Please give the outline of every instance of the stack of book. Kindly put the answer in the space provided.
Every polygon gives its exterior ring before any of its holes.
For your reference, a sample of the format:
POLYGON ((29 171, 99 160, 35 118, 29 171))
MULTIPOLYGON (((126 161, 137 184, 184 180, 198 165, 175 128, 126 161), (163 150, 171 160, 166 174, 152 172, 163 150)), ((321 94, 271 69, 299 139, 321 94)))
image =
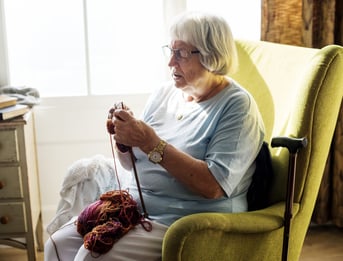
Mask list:
POLYGON ((21 104, 17 104, 17 98, 9 96, 10 95, 0 94, 0 119, 1 121, 11 119, 23 115, 29 111, 29 106, 21 104))

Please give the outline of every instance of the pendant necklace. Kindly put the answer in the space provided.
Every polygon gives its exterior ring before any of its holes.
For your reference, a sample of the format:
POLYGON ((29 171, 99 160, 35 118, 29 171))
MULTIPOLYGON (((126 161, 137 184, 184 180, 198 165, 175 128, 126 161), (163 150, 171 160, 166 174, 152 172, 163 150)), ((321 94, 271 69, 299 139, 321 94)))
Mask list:
POLYGON ((175 115, 177 121, 182 121, 180 120, 184 119, 185 115, 189 114, 195 107, 197 105, 195 101, 185 101, 185 100, 182 96, 182 101, 180 101, 179 107, 176 113, 176 117, 175 115))

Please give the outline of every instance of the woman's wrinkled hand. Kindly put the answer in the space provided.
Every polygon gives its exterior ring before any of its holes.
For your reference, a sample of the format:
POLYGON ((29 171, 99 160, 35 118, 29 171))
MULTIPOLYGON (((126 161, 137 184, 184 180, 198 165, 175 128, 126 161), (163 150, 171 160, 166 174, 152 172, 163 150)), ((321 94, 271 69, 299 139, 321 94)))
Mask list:
POLYGON ((108 133, 110 133, 116 142, 118 148, 122 151, 121 148, 138 147, 143 151, 147 153, 153 149, 158 143, 160 139, 156 134, 152 127, 151 127, 142 121, 135 118, 132 111, 125 105, 121 102, 115 103, 113 107, 109 109, 107 122, 106 124, 108 133))
MULTIPOLYGON (((128 112, 131 115, 133 115, 132 111, 127 106, 122 103, 124 102, 117 102, 119 103, 115 103, 114 106, 109 109, 108 115, 106 123, 107 130, 109 134, 113 135, 116 133, 115 128, 115 121, 118 120, 122 120, 117 117, 119 116, 115 116, 115 112, 119 110, 123 110, 128 112)), ((116 141, 116 145, 119 150, 124 153, 128 151, 129 149, 129 147, 124 145, 117 142, 116 141)))
POLYGON ((117 102, 109 109, 106 123, 106 127, 109 134, 115 134, 115 129, 114 120, 116 117, 114 114, 116 110, 124 110, 128 112, 132 115, 133 115, 133 112, 128 108, 130 107, 126 106, 123 102, 117 102))

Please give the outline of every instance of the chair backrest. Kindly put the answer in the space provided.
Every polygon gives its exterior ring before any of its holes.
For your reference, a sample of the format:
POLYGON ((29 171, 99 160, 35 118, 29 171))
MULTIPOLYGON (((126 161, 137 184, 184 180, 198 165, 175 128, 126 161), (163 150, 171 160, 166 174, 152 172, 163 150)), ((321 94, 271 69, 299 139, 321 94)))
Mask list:
MULTIPOLYGON (((312 196, 313 205, 317 194, 336 123, 337 117, 343 94, 343 47, 332 45, 319 49, 292 46, 260 41, 250 41, 238 40, 236 42, 240 63, 239 70, 232 77, 246 88, 256 99, 266 126, 266 142, 270 143, 272 137, 278 136, 307 137, 309 142, 307 147, 299 153, 297 165, 296 187, 294 201, 299 202, 308 194, 312 196)), ((275 175, 272 188, 270 203, 274 203, 285 199, 286 179, 288 169, 288 151, 284 149, 271 149, 273 167, 275 175)))

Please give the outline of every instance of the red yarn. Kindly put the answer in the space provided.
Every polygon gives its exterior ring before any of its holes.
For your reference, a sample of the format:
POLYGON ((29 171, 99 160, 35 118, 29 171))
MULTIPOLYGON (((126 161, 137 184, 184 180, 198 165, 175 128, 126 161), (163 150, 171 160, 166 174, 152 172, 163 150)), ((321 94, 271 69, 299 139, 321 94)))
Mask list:
MULTIPOLYGON (((115 133, 112 120, 114 109, 113 107, 109 112, 108 119, 106 124, 109 135, 114 163, 114 167, 119 189, 117 190, 107 192, 101 195, 99 200, 91 204, 84 209, 79 216, 77 222, 77 231, 83 238, 85 248, 91 251, 92 255, 95 253, 102 254, 108 252, 117 241, 131 229, 138 224, 141 224, 146 231, 152 231, 152 224, 144 218, 148 216, 147 214, 141 194, 133 156, 132 149, 126 146, 119 144, 116 146, 123 152, 129 152, 131 157, 138 189, 140 193, 141 202, 144 212, 144 216, 139 212, 136 201, 132 197, 126 190, 121 190, 115 159, 115 155, 113 147, 113 143, 111 135, 115 133)), ((124 108, 123 102, 115 105, 116 108, 124 108)))
POLYGON ((91 232, 87 233, 84 237, 84 247, 89 250, 93 253, 95 252, 100 254, 108 252, 112 248, 113 244, 119 240, 121 236, 125 234, 126 232, 122 226, 121 222, 113 221, 109 221, 101 225, 96 226, 91 232))
POLYGON ((110 250, 114 243, 118 241, 122 236, 135 226, 140 223, 146 231, 151 231, 151 225, 147 226, 146 222, 138 210, 136 201, 132 197, 126 190, 116 190, 107 192, 101 195, 99 200, 91 204, 84 209, 79 216, 77 222, 77 231, 83 236, 85 249, 101 254, 105 253, 110 250))

